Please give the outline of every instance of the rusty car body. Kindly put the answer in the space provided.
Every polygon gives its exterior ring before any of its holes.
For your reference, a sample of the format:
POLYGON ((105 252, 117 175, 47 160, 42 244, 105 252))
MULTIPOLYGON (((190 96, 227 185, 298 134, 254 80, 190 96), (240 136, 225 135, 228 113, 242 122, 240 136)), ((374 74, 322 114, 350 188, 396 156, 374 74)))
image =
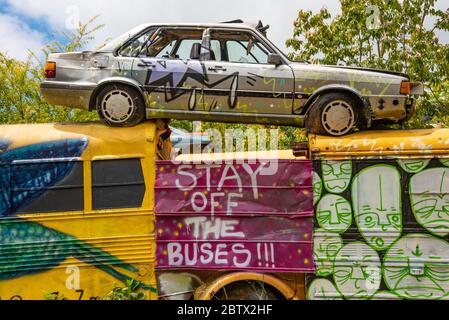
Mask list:
POLYGON ((352 67, 326 66, 292 61, 266 37, 267 26, 235 20, 223 23, 193 24, 149 24, 138 26, 97 51, 50 54, 46 66, 46 78, 41 85, 42 94, 47 101, 52 104, 98 111, 102 120, 111 126, 134 126, 146 118, 174 119, 304 126, 312 133, 339 136, 349 133, 355 128, 368 128, 377 120, 401 121, 408 118, 414 110, 414 96, 423 94, 423 84, 412 82, 406 74, 352 67))

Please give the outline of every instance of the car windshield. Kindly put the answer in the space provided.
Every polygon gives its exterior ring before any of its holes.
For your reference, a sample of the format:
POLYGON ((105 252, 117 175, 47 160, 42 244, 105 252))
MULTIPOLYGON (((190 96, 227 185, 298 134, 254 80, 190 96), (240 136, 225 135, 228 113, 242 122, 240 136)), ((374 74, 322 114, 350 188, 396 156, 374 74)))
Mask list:
POLYGON ((113 51, 124 43, 129 39, 137 34, 149 25, 145 24, 142 24, 132 29, 115 39, 110 42, 103 47, 98 50, 103 51, 113 51))

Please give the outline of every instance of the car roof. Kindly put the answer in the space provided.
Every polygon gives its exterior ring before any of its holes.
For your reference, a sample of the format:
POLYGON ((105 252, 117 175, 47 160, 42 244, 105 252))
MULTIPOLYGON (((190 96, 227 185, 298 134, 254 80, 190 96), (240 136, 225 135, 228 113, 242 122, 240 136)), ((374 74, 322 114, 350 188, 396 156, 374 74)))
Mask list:
POLYGON ((178 22, 174 23, 149 23, 143 25, 146 27, 156 26, 179 27, 193 27, 216 28, 240 28, 256 30, 257 23, 249 22, 245 22, 241 21, 243 22, 231 22, 209 23, 190 23, 186 22, 182 23, 178 22))

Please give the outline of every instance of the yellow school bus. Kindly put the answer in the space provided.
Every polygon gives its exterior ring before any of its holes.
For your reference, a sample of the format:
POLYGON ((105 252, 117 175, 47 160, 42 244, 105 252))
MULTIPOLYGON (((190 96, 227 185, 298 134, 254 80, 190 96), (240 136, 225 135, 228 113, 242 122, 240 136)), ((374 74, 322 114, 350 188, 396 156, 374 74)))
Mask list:
POLYGON ((133 279, 141 282, 147 298, 157 299, 156 279, 154 273, 154 231, 153 190, 155 161, 170 156, 170 142, 163 138, 167 128, 163 122, 149 122, 136 127, 115 129, 94 123, 70 124, 9 125, 0 127, 0 161, 1 185, 0 218, 0 296, 1 300, 16 299, 45 299, 50 294, 71 300, 84 299, 97 299, 106 295, 115 286, 124 287, 127 280, 133 279))

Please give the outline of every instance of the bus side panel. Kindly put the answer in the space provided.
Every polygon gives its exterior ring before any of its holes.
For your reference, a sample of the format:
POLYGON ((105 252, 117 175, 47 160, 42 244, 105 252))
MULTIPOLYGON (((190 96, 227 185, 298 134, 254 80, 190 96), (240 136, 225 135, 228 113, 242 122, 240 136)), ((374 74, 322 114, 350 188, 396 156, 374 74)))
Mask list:
POLYGON ((336 161, 320 160, 314 161, 314 193, 315 215, 314 246, 315 274, 307 277, 307 299, 447 299, 449 291, 449 161, 443 159, 353 160, 336 161))
POLYGON ((123 159, 84 161, 80 160, 90 142, 87 138, 50 141, 18 147, 0 146, 0 299, 45 299, 51 295, 69 299, 96 299, 106 296, 115 286, 125 287, 128 279, 142 282, 141 287, 147 298, 157 299, 156 280, 154 274, 154 248, 155 244, 153 202, 155 151, 150 149, 148 158, 123 159), (135 203, 134 208, 127 205, 135 203))

